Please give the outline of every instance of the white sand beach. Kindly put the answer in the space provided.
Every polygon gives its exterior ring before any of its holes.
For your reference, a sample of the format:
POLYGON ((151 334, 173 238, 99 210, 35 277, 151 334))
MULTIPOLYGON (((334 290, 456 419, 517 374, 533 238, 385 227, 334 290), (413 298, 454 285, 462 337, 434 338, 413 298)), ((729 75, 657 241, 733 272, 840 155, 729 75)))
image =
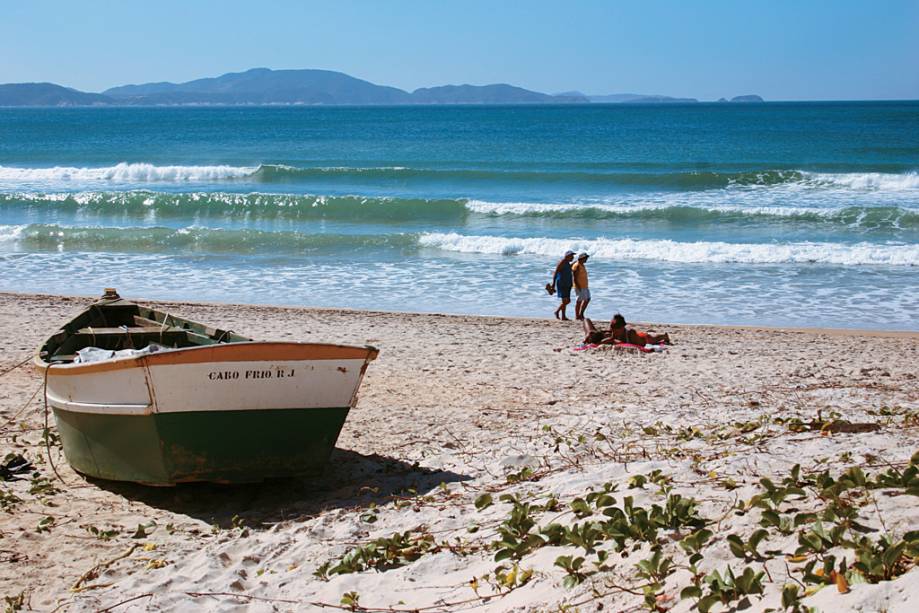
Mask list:
POLYGON ((662 353, 640 354, 622 350, 572 351, 583 335, 577 322, 192 303, 154 303, 173 313, 263 339, 373 344, 379 348, 323 478, 234 487, 202 484, 155 488, 85 479, 69 468, 57 444, 50 447, 59 480, 44 457, 41 377, 26 363, 43 339, 91 300, 87 298, 0 294, 0 457, 16 452, 32 462, 38 476, 0 482, 0 593, 9 605, 37 611, 311 611, 325 608, 364 611, 647 611, 645 599, 660 610, 691 611, 707 598, 712 611, 777 609, 799 603, 826 611, 919 611, 919 575, 915 551, 906 546, 885 565, 857 570, 883 537, 898 542, 919 526, 918 486, 909 484, 908 461, 919 448, 919 334, 647 324, 639 327, 669 333, 675 344, 662 353), (716 589, 705 577, 729 567, 736 576, 750 569, 744 588, 716 589), (801 550, 815 532, 828 539, 801 550), (342 557, 360 547, 364 556, 342 557), (831 573, 821 568, 834 555, 831 573))

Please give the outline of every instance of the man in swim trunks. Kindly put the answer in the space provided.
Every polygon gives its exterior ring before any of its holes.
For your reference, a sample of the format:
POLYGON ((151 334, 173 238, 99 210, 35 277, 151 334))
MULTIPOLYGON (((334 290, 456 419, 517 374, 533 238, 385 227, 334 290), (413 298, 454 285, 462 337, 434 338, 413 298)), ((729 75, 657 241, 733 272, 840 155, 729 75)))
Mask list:
POLYGON ((572 250, 567 250, 563 257, 558 263, 553 274, 553 280, 551 286, 553 291, 557 291, 560 299, 560 305, 554 312, 556 319, 567 320, 566 312, 566 308, 570 301, 570 295, 573 283, 572 269, 571 264, 575 254, 572 250))
POLYGON ((577 261, 572 265, 573 281, 576 295, 575 318, 578 320, 583 320, 585 311, 590 301, 590 291, 588 287, 588 275, 586 267, 586 263, 589 256, 585 251, 577 256, 577 261))

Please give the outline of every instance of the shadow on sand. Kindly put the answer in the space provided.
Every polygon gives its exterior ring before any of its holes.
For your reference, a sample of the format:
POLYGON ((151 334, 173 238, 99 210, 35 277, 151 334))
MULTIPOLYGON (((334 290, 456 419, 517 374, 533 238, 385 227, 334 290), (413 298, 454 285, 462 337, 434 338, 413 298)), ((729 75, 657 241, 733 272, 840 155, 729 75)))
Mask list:
POLYGON ((432 470, 376 454, 368 455, 336 448, 333 452, 323 475, 317 478, 271 480, 256 484, 228 485, 204 483, 181 484, 174 487, 158 488, 129 483, 89 479, 94 485, 126 498, 160 509, 202 520, 223 529, 241 525, 254 530, 269 528, 273 523, 312 516, 327 509, 359 507, 374 502, 381 505, 393 496, 412 496, 426 493, 440 484, 469 480, 469 476, 446 471, 432 470))

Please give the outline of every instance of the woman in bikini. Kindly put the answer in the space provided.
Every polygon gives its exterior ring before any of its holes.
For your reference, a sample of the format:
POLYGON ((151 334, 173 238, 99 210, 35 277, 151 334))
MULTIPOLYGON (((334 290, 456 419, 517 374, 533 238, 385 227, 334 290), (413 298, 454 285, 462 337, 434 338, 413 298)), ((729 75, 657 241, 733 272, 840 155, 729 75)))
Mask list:
POLYGON ((625 319, 621 314, 617 313, 613 317, 610 323, 609 337, 617 342, 624 343, 628 343, 640 346, 644 346, 650 344, 661 344, 670 345, 671 343, 668 333, 657 335, 638 331, 632 328, 628 328, 625 319))
POLYGON ((656 335, 627 328, 623 315, 616 313, 612 319, 608 330, 598 330, 592 321, 586 317, 583 321, 583 328, 585 333, 584 344, 608 345, 623 344, 623 343, 637 345, 641 347, 650 344, 671 344, 669 334, 656 335))

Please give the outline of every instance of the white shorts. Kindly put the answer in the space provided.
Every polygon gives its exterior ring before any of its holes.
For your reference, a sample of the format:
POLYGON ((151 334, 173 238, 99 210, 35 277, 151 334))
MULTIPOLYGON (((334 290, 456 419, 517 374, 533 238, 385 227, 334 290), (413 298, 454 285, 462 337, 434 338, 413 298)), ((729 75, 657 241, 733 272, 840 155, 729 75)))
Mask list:
POLYGON ((582 289, 575 289, 577 299, 585 301, 590 301, 591 297, 589 288, 584 288, 582 289))

